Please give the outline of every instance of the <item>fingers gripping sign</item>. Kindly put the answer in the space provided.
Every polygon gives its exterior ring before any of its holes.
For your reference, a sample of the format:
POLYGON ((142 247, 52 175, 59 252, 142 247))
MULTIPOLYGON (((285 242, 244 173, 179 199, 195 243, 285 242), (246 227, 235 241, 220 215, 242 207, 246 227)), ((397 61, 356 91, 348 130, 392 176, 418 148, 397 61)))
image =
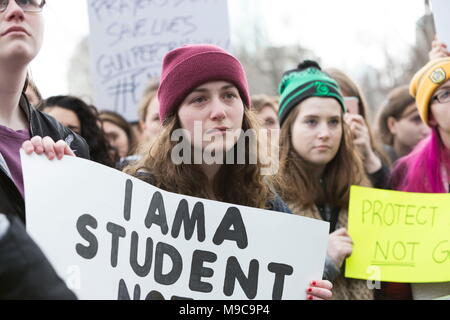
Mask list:
POLYGON ((432 47, 430 52, 429 53, 429 60, 433 60, 450 56, 450 52, 449 52, 446 44, 440 41, 435 36, 435 38, 432 42, 432 47))
POLYGON ((43 138, 39 136, 34 136, 31 140, 25 141, 22 145, 22 149, 29 155, 34 152, 39 155, 45 154, 49 160, 53 160, 55 157, 60 160, 65 155, 71 156, 75 156, 74 152, 70 148, 65 141, 61 140, 54 142, 52 138, 47 136, 43 138))
POLYGON ((306 291, 307 291, 307 299, 310 300, 330 300, 332 297, 332 287, 333 287, 331 282, 326 280, 318 280, 316 281, 311 281, 310 286, 306 291))

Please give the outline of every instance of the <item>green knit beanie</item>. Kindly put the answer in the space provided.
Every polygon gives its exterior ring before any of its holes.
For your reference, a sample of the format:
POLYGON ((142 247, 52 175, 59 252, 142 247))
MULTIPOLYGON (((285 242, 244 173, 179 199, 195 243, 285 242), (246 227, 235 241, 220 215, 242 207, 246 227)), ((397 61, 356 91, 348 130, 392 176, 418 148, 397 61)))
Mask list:
POLYGON ((302 101, 310 97, 328 97, 335 98, 341 106, 344 113, 346 112, 345 104, 338 85, 336 81, 323 72, 317 62, 308 60, 306 60, 298 65, 297 69, 290 70, 284 73, 279 87, 280 101, 280 106, 278 114, 281 125, 293 109, 302 101))

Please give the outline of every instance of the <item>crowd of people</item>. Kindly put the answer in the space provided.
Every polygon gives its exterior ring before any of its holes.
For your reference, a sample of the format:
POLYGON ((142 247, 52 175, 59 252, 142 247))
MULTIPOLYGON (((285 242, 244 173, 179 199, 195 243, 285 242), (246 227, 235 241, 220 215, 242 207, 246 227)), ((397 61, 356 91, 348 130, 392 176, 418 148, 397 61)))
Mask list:
POLYGON ((23 179, 19 152, 44 154, 50 159, 72 156, 82 157, 122 171, 164 190, 176 193, 314 218, 331 223, 323 279, 312 279, 306 294, 308 299, 432 299, 450 294, 450 283, 417 284, 395 283, 382 283, 381 288, 371 289, 365 281, 344 277, 345 261, 352 253, 354 243, 347 230, 350 187, 354 185, 423 193, 449 193, 450 151, 450 60, 446 45, 437 40, 433 41, 430 62, 421 68, 410 82, 391 91, 380 108, 375 121, 371 121, 367 100, 361 88, 343 71, 336 69, 324 69, 315 61, 303 61, 281 75, 277 97, 265 94, 251 95, 244 68, 236 57, 216 46, 203 44, 187 45, 168 52, 163 59, 160 79, 150 81, 137 108, 138 124, 134 127, 118 113, 98 109, 75 96, 65 95, 42 98, 35 83, 27 76, 28 65, 39 52, 43 36, 43 19, 41 12, 46 1, 2 1, 0 7, 0 298, 19 299, 72 299, 77 298, 56 274, 49 262, 23 229, 26 222, 23 179), (245 143, 245 160, 259 147, 268 147, 270 161, 278 161, 278 170, 269 175, 261 174, 265 161, 222 163, 173 162, 172 151, 177 142, 172 140, 172 134, 179 129, 183 129, 193 151, 209 149, 217 153, 238 155, 237 144, 242 137, 225 134, 231 132, 254 130, 266 134, 245 143), (194 134, 197 123, 201 123, 202 141, 196 140, 194 134))

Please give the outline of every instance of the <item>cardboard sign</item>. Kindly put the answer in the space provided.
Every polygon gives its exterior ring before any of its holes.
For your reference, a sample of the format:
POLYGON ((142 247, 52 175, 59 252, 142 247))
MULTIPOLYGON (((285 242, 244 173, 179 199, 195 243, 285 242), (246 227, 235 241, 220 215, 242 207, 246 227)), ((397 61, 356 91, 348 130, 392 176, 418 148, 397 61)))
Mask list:
POLYGON ((434 282, 450 282, 450 198, 448 194, 425 194, 383 190, 352 186, 350 197, 348 229, 354 243, 353 252, 350 258, 346 260, 346 277, 364 279, 394 282, 421 283, 434 282))
POLYGON ((95 91, 95 103, 98 108, 116 111, 125 117, 129 121, 134 121, 138 119, 137 106, 143 92, 150 79, 160 75, 163 56, 169 51, 186 44, 205 43, 218 45, 228 51, 230 43, 227 0, 169 0, 161 1, 139 0, 88 0, 88 4, 90 27, 90 45, 91 69, 95 91))
POLYGON ((26 196, 27 228, 66 283, 81 299, 174 299, 181 298, 204 299, 305 299, 309 281, 322 278, 328 238, 328 223, 298 216, 180 195, 164 191, 116 170, 79 158, 65 157, 60 161, 50 161, 42 156, 21 154, 26 196))
POLYGON ((447 0, 432 0, 432 10, 434 18, 437 36, 440 41, 444 43, 450 48, 450 2, 447 0))

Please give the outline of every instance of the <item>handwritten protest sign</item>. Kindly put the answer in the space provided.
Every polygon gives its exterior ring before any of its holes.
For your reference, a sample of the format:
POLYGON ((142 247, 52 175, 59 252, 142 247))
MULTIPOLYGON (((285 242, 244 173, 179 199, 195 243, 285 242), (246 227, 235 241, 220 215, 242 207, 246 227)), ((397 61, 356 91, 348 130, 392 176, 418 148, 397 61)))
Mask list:
POLYGON ((447 0, 432 0, 432 10, 434 18, 436 30, 436 33, 440 41, 445 43, 446 45, 450 47, 450 2, 447 0))
POLYGON ((352 186, 350 196, 348 229, 354 243, 353 253, 350 258, 346 260, 346 277, 394 282, 418 283, 423 282, 445 282, 450 281, 450 200, 449 194, 424 194, 382 190, 352 186))
POLYGON ((160 75, 163 55, 171 50, 186 44, 205 43, 218 45, 229 51, 230 43, 227 0, 88 0, 88 4, 90 27, 90 40, 91 70, 95 89, 95 103, 98 108, 116 111, 131 121, 138 120, 137 106, 142 93, 149 79, 160 75))
POLYGON ((198 299, 306 299, 305 291, 311 280, 322 278, 328 238, 328 223, 298 216, 180 195, 164 191, 116 170, 80 158, 66 157, 61 161, 52 161, 37 155, 28 156, 21 153, 26 195, 27 229, 43 250, 59 274, 81 299, 148 299, 162 297, 169 299, 180 297, 198 299))

